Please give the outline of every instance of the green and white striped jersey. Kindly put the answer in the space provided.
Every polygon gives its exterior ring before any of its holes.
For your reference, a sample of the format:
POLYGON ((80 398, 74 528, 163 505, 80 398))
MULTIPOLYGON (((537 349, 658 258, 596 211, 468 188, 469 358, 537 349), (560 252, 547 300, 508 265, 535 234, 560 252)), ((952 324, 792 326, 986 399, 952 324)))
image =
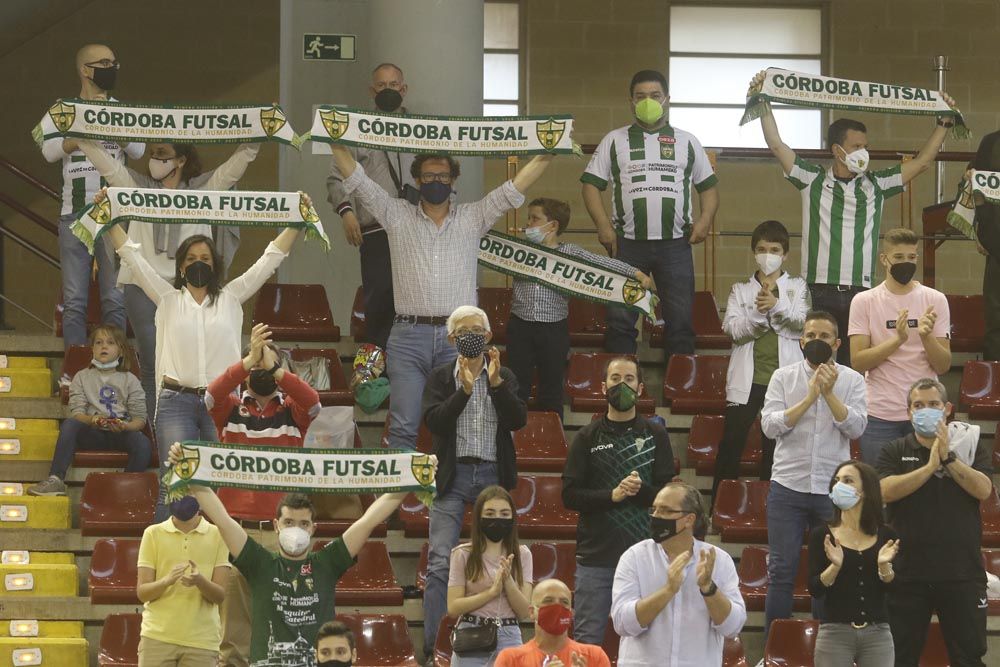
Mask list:
POLYGON ((704 149, 692 134, 667 125, 655 131, 648 131, 634 124, 611 131, 601 140, 581 178, 582 182, 591 184, 603 191, 610 183, 612 187, 612 221, 619 235, 635 240, 657 240, 684 237, 686 226, 693 222, 693 191, 702 192, 716 185, 717 180, 704 149))
POLYGON ((884 200, 904 191, 900 163, 888 169, 866 172, 846 182, 835 178, 832 170, 796 157, 795 164, 786 179, 800 190, 802 201, 802 247, 801 272, 809 284, 850 285, 871 288, 875 265, 884 200))

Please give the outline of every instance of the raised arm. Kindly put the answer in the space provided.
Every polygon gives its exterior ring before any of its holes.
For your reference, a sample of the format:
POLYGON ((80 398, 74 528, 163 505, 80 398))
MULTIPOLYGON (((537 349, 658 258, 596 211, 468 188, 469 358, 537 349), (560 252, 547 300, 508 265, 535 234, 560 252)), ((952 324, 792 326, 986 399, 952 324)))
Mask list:
POLYGON ((138 187, 137 183, 123 163, 113 158, 99 141, 84 139, 76 139, 77 145, 111 187, 138 187))
POLYGON ((547 168, 555 156, 551 154, 536 155, 536 156, 522 168, 518 172, 513 180, 513 185, 520 193, 524 194, 537 180, 547 168))
POLYGON ((779 134, 778 128, 769 103, 765 102, 766 108, 766 112, 760 118, 765 141, 772 153, 779 162, 785 174, 789 174, 794 166, 796 154, 788 145, 784 143, 779 134))
POLYGON ((344 533, 342 538, 351 557, 356 557, 367 541, 375 527, 386 520, 398 507, 406 496, 406 492, 398 492, 379 496, 359 519, 354 522, 344 533))
MULTIPOLYGON (((190 494, 196 498, 203 513, 219 530, 225 544, 234 559, 242 553, 247 541, 247 534, 240 524, 231 517, 222 503, 212 489, 199 485, 190 485, 190 494)), ((179 443, 174 443, 169 449, 169 464, 173 465, 181 460, 181 449, 179 443)))
MULTIPOLYGON (((938 116, 937 125, 925 144, 916 156, 911 160, 901 163, 901 172, 902 182, 905 184, 928 169, 934 163, 951 125, 941 124, 949 122, 954 123, 952 118, 938 116)), ((942 93, 943 98, 952 108, 956 107, 955 100, 945 93, 942 93)))

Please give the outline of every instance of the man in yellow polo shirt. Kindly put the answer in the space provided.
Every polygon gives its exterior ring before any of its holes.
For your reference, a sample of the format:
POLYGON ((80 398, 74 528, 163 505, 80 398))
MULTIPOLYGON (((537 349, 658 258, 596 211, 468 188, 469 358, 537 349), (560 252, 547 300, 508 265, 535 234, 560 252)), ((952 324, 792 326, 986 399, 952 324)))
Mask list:
POLYGON ((170 503, 171 516, 165 521, 147 527, 143 534, 138 557, 137 596, 144 606, 139 649, 139 667, 185 666, 190 667, 216 667, 221 639, 221 624, 219 606, 223 599, 229 571, 228 550, 217 528, 200 516, 198 502, 193 496, 187 496, 170 503))

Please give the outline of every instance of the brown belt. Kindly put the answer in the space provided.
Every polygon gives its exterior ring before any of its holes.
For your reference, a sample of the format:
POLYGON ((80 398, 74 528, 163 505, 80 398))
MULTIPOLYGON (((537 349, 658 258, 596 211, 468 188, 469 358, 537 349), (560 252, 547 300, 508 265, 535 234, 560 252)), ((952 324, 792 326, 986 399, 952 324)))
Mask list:
POLYGON ((182 393, 185 393, 195 395, 202 397, 207 393, 207 387, 194 388, 186 387, 172 381, 167 380, 163 380, 162 384, 163 388, 182 393))

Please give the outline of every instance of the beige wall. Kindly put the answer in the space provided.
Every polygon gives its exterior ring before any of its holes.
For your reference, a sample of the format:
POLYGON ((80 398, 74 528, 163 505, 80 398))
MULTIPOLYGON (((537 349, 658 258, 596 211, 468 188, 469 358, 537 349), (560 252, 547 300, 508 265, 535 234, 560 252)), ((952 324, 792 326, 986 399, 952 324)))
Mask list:
MULTIPOLYGON (((582 144, 596 143, 608 130, 631 122, 626 97, 629 77, 640 68, 666 69, 670 3, 638 0, 524 0, 528 113, 570 112, 575 116, 575 139, 582 144)), ((1000 12, 995 2, 968 0, 834 0, 829 8, 830 61, 834 75, 850 78, 931 84, 931 56, 938 52, 951 56, 948 90, 956 98, 977 138, 999 127, 1000 85, 994 81, 1000 59, 994 47, 1000 12)), ((718 164, 722 205, 716 220, 716 231, 748 231, 767 217, 781 220, 794 232, 802 228, 798 193, 781 178, 780 168, 774 160, 721 160, 718 164)), ((587 232, 568 237, 596 249, 596 235, 581 202, 578 178, 586 162, 560 157, 532 192, 570 200, 573 210, 571 229, 587 232)), ((949 242, 938 252, 938 288, 954 293, 980 292, 983 262, 971 243, 949 242)), ((917 150, 933 129, 932 119, 856 113, 868 126, 873 149, 917 150)), ((744 279, 753 266, 746 237, 719 239, 716 296, 722 306, 733 281, 744 279)), ((921 230, 920 209, 933 202, 933 172, 927 172, 916 181, 912 193, 914 229, 921 230)), ((883 230, 900 224, 900 197, 886 205, 883 230)), ((487 185, 501 179, 504 166, 495 161, 488 166, 487 185)), ((949 150, 975 151, 977 139, 967 142, 948 142, 949 150)), ((958 166, 951 166, 946 175, 950 195, 959 175, 958 166)), ((800 257, 794 243, 788 266, 797 273, 800 257)), ((701 290, 702 249, 695 254, 701 290)))

